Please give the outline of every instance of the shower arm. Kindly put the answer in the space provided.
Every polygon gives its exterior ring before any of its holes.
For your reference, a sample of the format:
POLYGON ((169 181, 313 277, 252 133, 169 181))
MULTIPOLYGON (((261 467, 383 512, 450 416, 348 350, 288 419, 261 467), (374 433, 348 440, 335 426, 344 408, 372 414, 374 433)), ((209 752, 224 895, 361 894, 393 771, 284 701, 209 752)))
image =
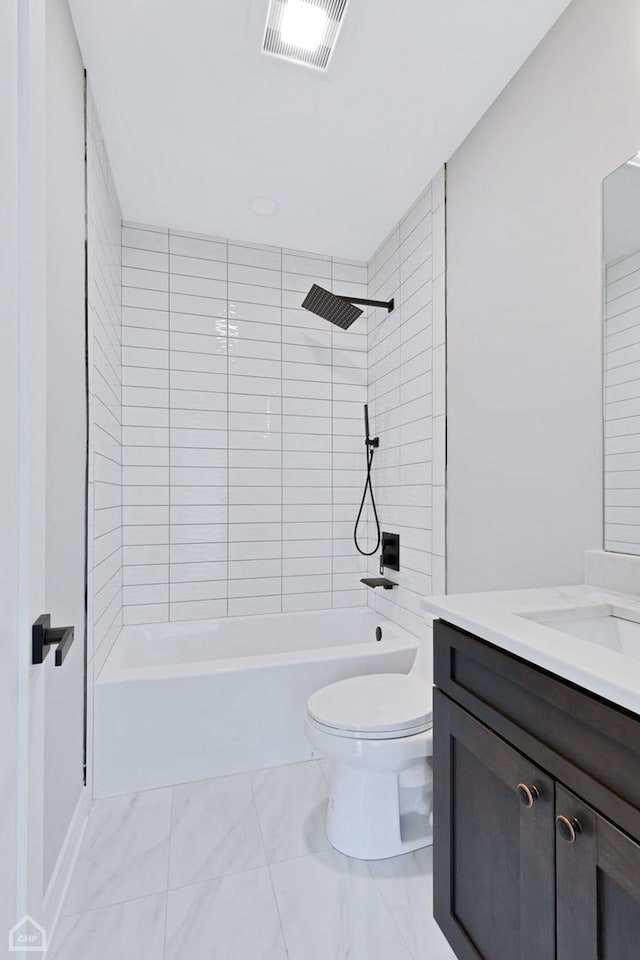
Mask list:
POLYGON ((334 298, 343 302, 354 304, 359 304, 368 306, 384 308, 391 312, 394 310, 394 300, 393 298, 388 301, 382 301, 363 298, 353 297, 345 295, 339 295, 333 294, 334 298))

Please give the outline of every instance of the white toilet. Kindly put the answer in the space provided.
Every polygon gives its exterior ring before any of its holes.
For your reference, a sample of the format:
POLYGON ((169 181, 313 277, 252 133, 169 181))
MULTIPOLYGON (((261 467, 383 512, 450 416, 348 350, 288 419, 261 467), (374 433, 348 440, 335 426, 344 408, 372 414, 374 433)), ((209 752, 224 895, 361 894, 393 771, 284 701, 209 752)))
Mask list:
POLYGON ((351 857, 363 859, 388 858, 429 845, 432 841, 432 664, 431 631, 427 625, 410 674, 388 674, 364 676, 341 681, 320 689, 308 699, 306 733, 312 744, 332 762, 326 829, 329 841, 338 850, 351 857))

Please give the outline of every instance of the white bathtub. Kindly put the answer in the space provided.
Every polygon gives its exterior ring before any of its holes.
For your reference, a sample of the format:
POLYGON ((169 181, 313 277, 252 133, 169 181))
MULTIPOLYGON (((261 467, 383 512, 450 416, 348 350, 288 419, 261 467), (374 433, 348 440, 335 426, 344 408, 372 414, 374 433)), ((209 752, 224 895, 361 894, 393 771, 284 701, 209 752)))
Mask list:
POLYGON ((103 797, 306 760, 315 756, 303 728, 307 700, 311 693, 327 684, 352 676, 383 672, 408 672, 413 662, 418 640, 367 607, 341 610, 280 614, 123 628, 96 682, 94 704, 95 795, 103 797), (376 627, 382 628, 382 640, 376 641, 376 627))

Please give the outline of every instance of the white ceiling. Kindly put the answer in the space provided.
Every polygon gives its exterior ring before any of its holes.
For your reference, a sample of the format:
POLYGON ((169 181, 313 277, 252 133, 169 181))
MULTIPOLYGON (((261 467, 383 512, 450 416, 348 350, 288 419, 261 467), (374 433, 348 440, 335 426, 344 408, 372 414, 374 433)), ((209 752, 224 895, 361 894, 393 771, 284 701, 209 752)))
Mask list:
POLYGON ((565 8, 569 0, 351 0, 333 60, 326 75, 261 54, 262 32, 269 0, 69 0, 101 118, 125 219, 366 260, 443 162, 448 159, 565 8), (280 211, 272 217, 258 217, 248 208, 251 197, 276 198, 280 211))

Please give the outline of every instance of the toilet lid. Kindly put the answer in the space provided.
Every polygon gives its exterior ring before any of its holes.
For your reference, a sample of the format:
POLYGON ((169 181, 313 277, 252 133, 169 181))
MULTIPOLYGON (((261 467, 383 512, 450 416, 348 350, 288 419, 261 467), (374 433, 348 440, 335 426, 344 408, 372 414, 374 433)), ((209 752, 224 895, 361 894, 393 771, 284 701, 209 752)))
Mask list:
POLYGON ((356 733, 388 735, 394 732, 399 736, 411 734, 428 729, 432 723, 432 689, 426 683, 403 674, 382 674, 347 679, 322 688, 309 698, 308 711, 310 718, 323 726, 356 733))

